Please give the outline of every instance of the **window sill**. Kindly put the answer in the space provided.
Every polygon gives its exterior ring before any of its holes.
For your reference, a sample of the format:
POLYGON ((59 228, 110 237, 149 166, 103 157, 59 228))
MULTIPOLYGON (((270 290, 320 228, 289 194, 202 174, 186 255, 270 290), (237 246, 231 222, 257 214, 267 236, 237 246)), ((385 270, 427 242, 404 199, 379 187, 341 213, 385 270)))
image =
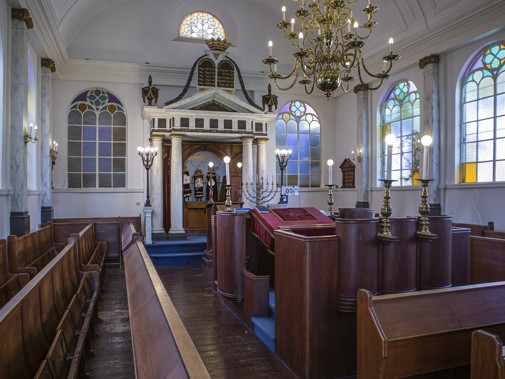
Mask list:
POLYGON ((498 189, 505 188, 505 182, 496 182, 492 183, 467 183, 455 184, 445 185, 446 190, 447 189, 494 189, 494 188, 498 189))
POLYGON ((137 189, 115 188, 56 188, 58 189, 53 189, 53 193, 143 193, 143 189, 137 189))

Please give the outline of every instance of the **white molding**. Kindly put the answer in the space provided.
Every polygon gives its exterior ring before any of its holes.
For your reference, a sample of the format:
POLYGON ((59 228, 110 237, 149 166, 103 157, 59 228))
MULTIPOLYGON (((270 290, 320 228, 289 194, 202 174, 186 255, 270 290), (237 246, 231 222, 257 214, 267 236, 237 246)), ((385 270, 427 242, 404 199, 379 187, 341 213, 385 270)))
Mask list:
POLYGON ((65 188, 59 188, 51 190, 53 193, 63 194, 61 193, 68 194, 85 193, 90 194, 105 193, 105 194, 128 193, 144 193, 144 189, 129 189, 119 188, 115 189, 97 188, 85 188, 79 189, 71 188, 73 189, 65 188))

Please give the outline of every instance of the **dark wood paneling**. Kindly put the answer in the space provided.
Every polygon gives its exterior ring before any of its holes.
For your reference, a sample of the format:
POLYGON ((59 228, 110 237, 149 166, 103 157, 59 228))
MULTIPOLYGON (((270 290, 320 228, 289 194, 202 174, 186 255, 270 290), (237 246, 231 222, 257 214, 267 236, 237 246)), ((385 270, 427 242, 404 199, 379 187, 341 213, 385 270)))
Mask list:
POLYGON ((502 342, 498 336, 494 334, 486 332, 485 330, 477 330, 472 333, 471 360, 471 379, 491 378, 494 379, 505 379, 505 364, 503 352, 503 346, 502 342))
POLYGON ((453 286, 460 286, 470 284, 469 273, 470 245, 470 229, 466 228, 452 228, 451 267, 451 280, 453 286))
POLYGON ((470 283, 481 283, 499 281, 505 280, 505 240, 485 237, 470 236, 470 283))

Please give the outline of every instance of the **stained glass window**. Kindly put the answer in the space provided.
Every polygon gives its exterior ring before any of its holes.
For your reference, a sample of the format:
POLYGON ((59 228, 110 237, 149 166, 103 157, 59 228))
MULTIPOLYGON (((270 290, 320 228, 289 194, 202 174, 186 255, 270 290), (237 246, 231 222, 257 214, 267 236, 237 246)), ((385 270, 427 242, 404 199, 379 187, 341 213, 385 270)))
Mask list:
POLYGON ((461 182, 467 183, 505 181, 505 42, 491 44, 484 48, 472 62, 463 78, 462 87, 462 103, 461 182))
POLYGON ((383 159, 382 158, 383 165, 381 177, 385 177, 386 148, 384 140, 386 135, 392 133, 396 136, 398 142, 393 146, 392 167, 391 179, 396 180, 392 185, 401 186, 417 185, 417 177, 419 170, 419 164, 421 152, 420 137, 420 96, 414 83, 410 81, 400 81, 391 90, 382 107, 380 140, 382 149, 383 159))
POLYGON ((221 22, 213 15, 205 12, 194 12, 186 16, 181 23, 179 33, 181 37, 199 39, 211 39, 211 38, 224 40, 226 36, 224 28, 221 22))
POLYGON ((124 108, 120 100, 111 93, 103 89, 96 88, 81 93, 72 101, 68 115, 68 188, 124 188, 126 181, 126 116, 124 108))
MULTIPOLYGON (((321 174, 320 159, 320 125, 318 116, 314 109, 307 104, 297 100, 295 101, 286 103, 279 111, 276 122, 276 147, 279 149, 292 149, 292 155, 284 172, 285 178, 284 182, 288 185, 297 185, 301 187, 320 187, 320 178, 321 174)), ((280 170, 277 164, 277 183, 280 183, 280 170)))

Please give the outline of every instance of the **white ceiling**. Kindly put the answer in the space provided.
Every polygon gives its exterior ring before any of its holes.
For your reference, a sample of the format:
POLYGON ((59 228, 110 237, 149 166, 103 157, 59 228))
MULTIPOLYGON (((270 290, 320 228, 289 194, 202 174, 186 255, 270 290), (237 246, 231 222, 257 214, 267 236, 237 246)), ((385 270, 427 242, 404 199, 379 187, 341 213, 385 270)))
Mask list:
MULTIPOLYGON (((206 50, 204 45, 178 41, 178 25, 187 13, 198 10, 208 11, 218 17, 226 27, 228 40, 234 45, 230 50, 230 55, 244 72, 260 72, 266 68, 261 62, 268 52, 266 45, 268 40, 274 40, 274 55, 288 63, 293 52, 275 25, 280 21, 282 5, 286 5, 290 14, 295 8, 292 0, 9 0, 28 8, 34 18, 35 28, 45 52, 60 65, 72 59, 82 59, 153 64, 171 67, 187 67, 206 50)), ((454 32, 450 27, 458 25, 469 28, 478 26, 481 21, 468 22, 478 19, 479 14, 488 17, 491 11, 497 14, 505 14, 505 0, 372 0, 373 4, 380 8, 376 18, 379 24, 365 46, 365 55, 378 61, 387 51, 387 41, 390 36, 394 37, 396 46, 404 59, 409 47, 421 40, 454 32)), ((457 42, 457 36, 442 36, 449 39, 446 46, 442 45, 432 48, 448 48, 457 42)), ((355 15, 366 6, 367 0, 357 0, 355 15)), ((497 28, 504 28, 503 21, 496 21, 497 28)), ((426 51, 427 55, 442 51, 426 51)))

